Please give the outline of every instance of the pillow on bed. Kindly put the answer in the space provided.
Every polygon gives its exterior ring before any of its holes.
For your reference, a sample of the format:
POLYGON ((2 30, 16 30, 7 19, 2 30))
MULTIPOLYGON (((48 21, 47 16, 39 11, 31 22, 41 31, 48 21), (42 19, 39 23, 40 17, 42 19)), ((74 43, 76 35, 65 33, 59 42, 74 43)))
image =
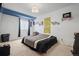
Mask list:
POLYGON ((35 36, 39 34, 38 32, 33 32, 33 36, 35 36))

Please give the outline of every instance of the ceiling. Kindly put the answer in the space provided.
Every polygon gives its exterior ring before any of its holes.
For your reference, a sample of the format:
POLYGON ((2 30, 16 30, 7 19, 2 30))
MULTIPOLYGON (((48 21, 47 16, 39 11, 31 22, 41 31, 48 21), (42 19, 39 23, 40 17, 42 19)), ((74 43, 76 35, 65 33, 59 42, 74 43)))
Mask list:
POLYGON ((3 6, 10 9, 20 12, 24 13, 25 14, 37 17, 44 14, 52 12, 65 7, 72 5, 72 3, 35 3, 36 6, 37 4, 39 8, 39 12, 37 13, 32 13, 31 8, 32 10, 32 5, 34 5, 34 3, 3 3, 3 6))

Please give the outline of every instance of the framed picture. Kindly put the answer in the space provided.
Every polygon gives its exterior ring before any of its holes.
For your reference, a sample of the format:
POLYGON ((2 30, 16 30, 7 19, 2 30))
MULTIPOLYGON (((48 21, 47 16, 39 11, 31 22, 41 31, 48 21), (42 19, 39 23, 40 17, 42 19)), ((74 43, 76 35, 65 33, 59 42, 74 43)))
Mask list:
POLYGON ((63 16, 63 18, 71 18, 71 12, 67 12, 69 13, 64 13, 63 16))
POLYGON ((71 20, 71 12, 67 12, 69 13, 64 13, 63 16, 62 21, 67 20, 71 20))

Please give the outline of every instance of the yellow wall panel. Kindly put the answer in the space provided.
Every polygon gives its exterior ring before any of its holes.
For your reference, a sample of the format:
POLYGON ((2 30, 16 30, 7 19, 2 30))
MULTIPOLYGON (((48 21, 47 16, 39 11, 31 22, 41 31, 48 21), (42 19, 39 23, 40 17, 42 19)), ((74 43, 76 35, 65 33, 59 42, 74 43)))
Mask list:
POLYGON ((45 18, 43 23, 44 25, 44 33, 50 33, 51 31, 51 17, 46 17, 48 18, 45 18))

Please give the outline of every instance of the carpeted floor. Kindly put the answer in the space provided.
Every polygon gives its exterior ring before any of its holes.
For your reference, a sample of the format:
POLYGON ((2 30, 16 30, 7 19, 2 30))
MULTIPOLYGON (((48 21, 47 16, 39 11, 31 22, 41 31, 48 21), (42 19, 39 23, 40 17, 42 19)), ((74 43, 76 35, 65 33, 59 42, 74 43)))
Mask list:
POLYGON ((72 51, 72 47, 67 46, 63 45, 62 45, 58 43, 53 46, 45 53, 43 53, 41 54, 33 50, 21 43, 21 40, 14 40, 16 41, 12 41, 3 43, 1 44, 6 44, 6 43, 10 44, 11 47, 10 56, 72 56, 71 49, 72 51))

